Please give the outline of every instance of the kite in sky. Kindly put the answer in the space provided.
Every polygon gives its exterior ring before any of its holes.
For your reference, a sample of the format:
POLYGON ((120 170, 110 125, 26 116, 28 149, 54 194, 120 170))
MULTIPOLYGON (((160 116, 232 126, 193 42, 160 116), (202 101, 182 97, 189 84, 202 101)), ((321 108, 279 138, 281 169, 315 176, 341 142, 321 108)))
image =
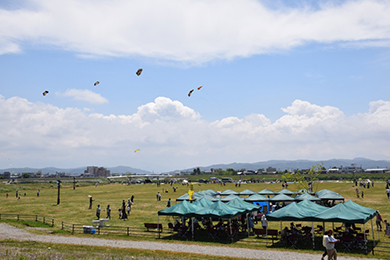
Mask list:
POLYGON ((143 70, 142 68, 141 68, 137 70, 136 75, 139 76, 140 76, 143 70))
POLYGON ((188 94, 189 98, 194 90, 193 88, 188 94))
POLYGON ((199 90, 204 86, 200 86, 196 89, 199 90))
POLYGON ((101 82, 98 81, 97 80, 94 84, 94 86, 96 86, 101 82))
POLYGON ((140 149, 137 149, 133 152, 137 153, 136 152, 140 151, 140 149))
POLYGON ((50 92, 46 90, 46 91, 43 92, 43 96, 45 96, 50 92))

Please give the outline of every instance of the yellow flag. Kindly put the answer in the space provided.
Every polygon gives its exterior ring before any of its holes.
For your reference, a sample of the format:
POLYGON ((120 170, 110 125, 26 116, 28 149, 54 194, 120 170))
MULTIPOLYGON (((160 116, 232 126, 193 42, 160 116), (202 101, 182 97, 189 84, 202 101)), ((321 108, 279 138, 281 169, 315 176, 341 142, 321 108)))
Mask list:
POLYGON ((194 194, 193 185, 191 182, 189 185, 189 192, 188 190, 189 197, 189 201, 191 202, 195 200, 194 194))

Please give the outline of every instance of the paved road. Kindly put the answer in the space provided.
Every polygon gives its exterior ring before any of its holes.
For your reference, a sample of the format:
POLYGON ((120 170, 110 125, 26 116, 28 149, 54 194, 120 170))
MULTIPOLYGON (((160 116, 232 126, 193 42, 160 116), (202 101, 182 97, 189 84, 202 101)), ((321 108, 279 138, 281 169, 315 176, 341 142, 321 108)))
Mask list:
MULTIPOLYGON (((6 223, 0 223, 0 240, 6 239, 10 239, 22 241, 32 241, 65 244, 69 244, 95 246, 104 246, 120 248, 129 248, 151 250, 156 250, 182 252, 202 254, 212 255, 221 257, 221 259, 225 256, 249 259, 268 259, 283 260, 287 259, 302 260, 322 259, 320 254, 297 253, 273 250, 260 250, 226 247, 212 246, 184 245, 180 243, 172 243, 141 241, 117 240, 94 238, 89 238, 69 237, 54 235, 39 235, 30 233, 23 229, 16 228, 6 223)), ((376 260, 373 258, 368 258, 346 257, 339 256, 338 260, 376 260)))

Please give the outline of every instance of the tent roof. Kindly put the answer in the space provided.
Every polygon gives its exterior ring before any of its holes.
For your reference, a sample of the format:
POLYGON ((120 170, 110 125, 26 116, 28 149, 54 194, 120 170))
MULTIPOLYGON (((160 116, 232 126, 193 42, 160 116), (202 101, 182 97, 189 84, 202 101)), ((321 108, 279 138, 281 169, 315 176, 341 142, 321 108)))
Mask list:
POLYGON ((312 207, 314 208, 309 208, 304 205, 300 205, 300 203, 299 203, 294 202, 290 204, 269 214, 267 217, 269 220, 294 221, 308 221, 310 220, 316 215, 320 212, 318 208, 312 207))
POLYGON ((239 193, 233 190, 229 189, 226 190, 222 192, 221 191, 221 195, 231 195, 231 194, 235 195, 239 194, 239 193))
POLYGON ((322 212, 329 209, 329 208, 318 204, 307 199, 306 199, 299 202, 298 203, 299 206, 305 208, 309 209, 318 213, 322 212))
POLYGON ((273 197, 268 200, 272 202, 289 201, 294 201, 294 198, 291 197, 287 195, 283 194, 278 194, 273 197))
POLYGON ((213 204, 213 203, 215 203, 210 200, 204 197, 201 198, 197 200, 192 203, 194 205, 196 205, 202 208, 207 207, 213 204))
POLYGON ((335 192, 330 190, 324 189, 325 190, 321 190, 317 192, 316 193, 316 194, 320 199, 325 200, 344 200, 344 197, 343 197, 339 194, 335 192))
POLYGON ((240 194, 238 195, 252 195, 257 193, 251 190, 247 189, 238 193, 240 194))
POLYGON ((278 190, 277 194, 280 194, 291 195, 295 193, 287 189, 283 189, 279 191, 278 190))
POLYGON ((258 194, 254 194, 244 199, 244 201, 256 202, 257 201, 267 201, 270 199, 262 195, 258 194))
POLYGON ((260 191, 259 190, 258 194, 263 195, 274 195, 277 193, 275 192, 274 192, 268 189, 264 189, 260 191))
POLYGON ((227 202, 235 199, 244 200, 244 198, 242 198, 237 195, 230 194, 232 195, 229 195, 221 199, 222 202, 227 202))
POLYGON ((355 211, 362 212, 360 213, 366 214, 372 217, 376 216, 377 214, 377 210, 362 206, 356 203, 351 200, 348 200, 348 201, 344 203, 344 205, 350 208, 355 211))
POLYGON ((229 206, 224 203, 220 201, 218 201, 207 207, 197 211, 190 214, 193 217, 213 217, 228 218, 232 218, 237 215, 245 213, 245 210, 229 206))
POLYGON ((364 214, 364 213, 357 211, 353 209, 349 206, 344 204, 345 203, 341 203, 325 211, 314 216, 313 222, 314 221, 336 222, 353 223, 359 223, 363 224, 365 223, 373 217, 368 214, 364 214))
POLYGON ((321 199, 306 193, 305 194, 299 195, 294 198, 297 201, 301 201, 306 199, 312 201, 321 201, 321 199))
POLYGON ((158 211, 158 215, 180 216, 185 216, 190 213, 192 213, 196 211, 201 209, 201 207, 193 204, 185 200, 175 205, 165 209, 158 211))
POLYGON ((226 203, 226 205, 234 207, 241 209, 245 209, 247 213, 257 210, 261 208, 261 206, 255 205, 251 203, 246 202, 239 198, 235 198, 237 199, 230 200, 230 201, 226 203))

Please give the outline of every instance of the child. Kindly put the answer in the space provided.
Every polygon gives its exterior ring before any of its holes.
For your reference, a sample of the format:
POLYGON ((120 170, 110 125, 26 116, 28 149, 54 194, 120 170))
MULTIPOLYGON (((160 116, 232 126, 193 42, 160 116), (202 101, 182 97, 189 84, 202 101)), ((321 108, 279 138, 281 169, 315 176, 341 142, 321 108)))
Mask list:
POLYGON ((118 214, 119 212, 119 219, 121 219, 122 215, 122 211, 119 207, 118 214))

